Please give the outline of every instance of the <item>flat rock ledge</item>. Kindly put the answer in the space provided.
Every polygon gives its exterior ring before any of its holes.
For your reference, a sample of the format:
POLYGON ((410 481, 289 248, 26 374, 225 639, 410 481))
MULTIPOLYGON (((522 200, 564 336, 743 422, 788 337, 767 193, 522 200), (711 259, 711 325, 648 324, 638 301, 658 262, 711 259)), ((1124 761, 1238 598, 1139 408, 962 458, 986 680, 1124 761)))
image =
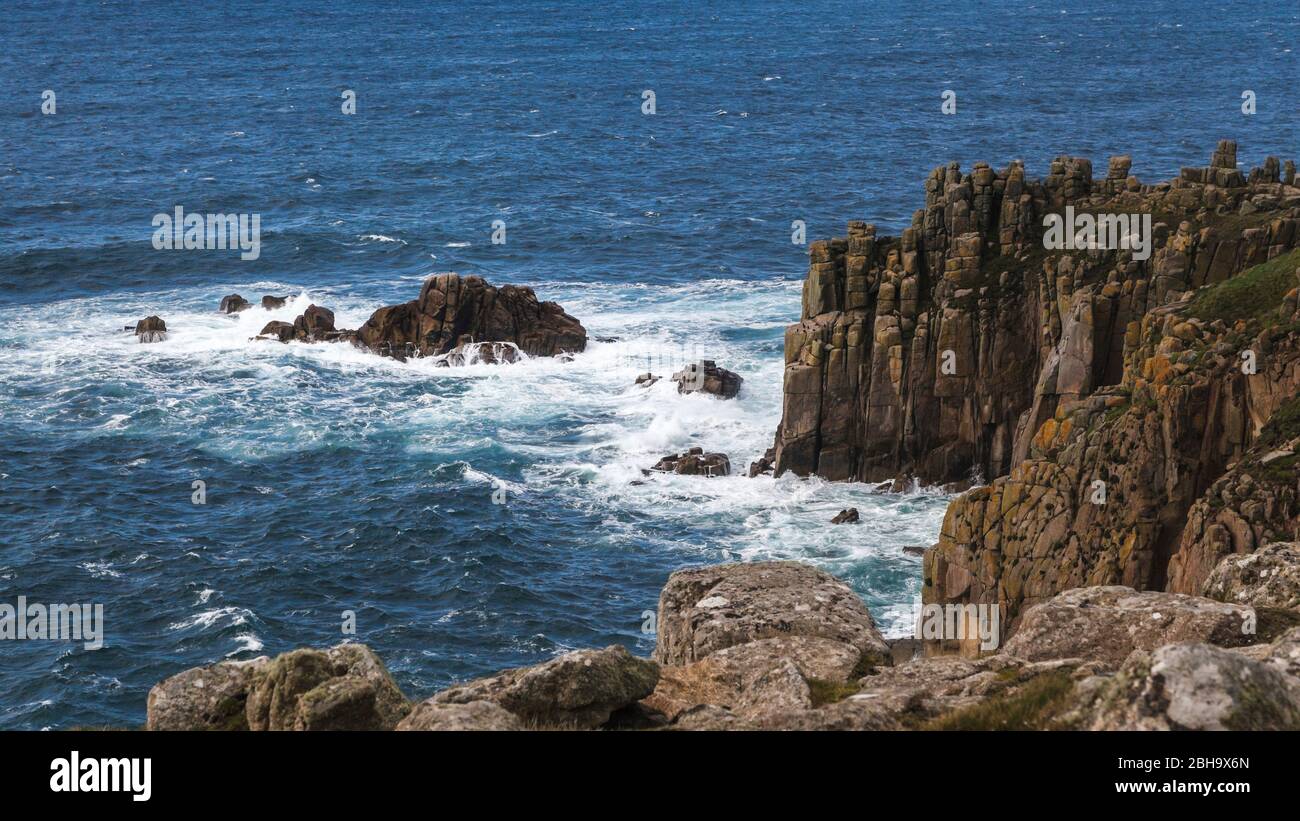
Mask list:
POLYGON ((1256 557, 1228 556, 1211 576, 1214 590, 1232 601, 1107 586, 1068 590, 1026 611, 1010 637, 996 651, 978 656, 921 656, 915 639, 884 641, 862 600, 841 580, 808 565, 779 561, 692 568, 672 573, 660 597, 654 659, 639 658, 620 645, 570 652, 545 662, 458 684, 413 705, 401 692, 378 657, 362 644, 347 644, 186 670, 156 685, 149 694, 147 730, 317 730, 490 731, 620 729, 715 730, 1049 730, 1300 729, 1300 611, 1276 607, 1291 600, 1284 584, 1296 572, 1297 545, 1282 543, 1256 557), (1266 601, 1270 619, 1247 602, 1266 601))

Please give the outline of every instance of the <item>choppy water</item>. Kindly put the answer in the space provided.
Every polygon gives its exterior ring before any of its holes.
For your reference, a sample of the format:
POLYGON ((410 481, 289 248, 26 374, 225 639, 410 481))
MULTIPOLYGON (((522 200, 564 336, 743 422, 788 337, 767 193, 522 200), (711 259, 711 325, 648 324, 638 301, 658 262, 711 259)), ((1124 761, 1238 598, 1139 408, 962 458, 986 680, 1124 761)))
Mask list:
POLYGON ((936 494, 893 495, 811 479, 643 477, 639 469, 692 444, 726 452, 740 471, 770 444, 780 410, 782 327, 797 317, 806 250, 790 243, 790 221, 805 219, 810 238, 838 233, 851 217, 898 229, 922 201, 921 179, 939 162, 1024 158, 1034 174, 1055 154, 1131 154, 1143 180, 1205 162, 1216 138, 1239 138, 1244 163, 1295 155, 1298 15, 1293 3, 1233 4, 1179 12, 1177 4, 979 5, 923 10, 906 3, 705 4, 349 4, 345 11, 276 1, 233 13, 199 4, 162 26, 148 7, 80 4, 52 25, 46 4, 6 4, 0 76, 0 602, 103 602, 108 634, 103 650, 46 642, 0 642, 0 728, 142 723, 147 688, 192 664, 337 642, 345 609, 411 695, 574 648, 621 642, 644 654, 654 642, 641 628, 669 572, 687 564, 774 557, 809 560, 849 579, 887 629, 900 631, 919 585, 919 561, 900 547, 934 541, 947 500, 936 494), (596 344, 573 360, 435 370, 430 362, 393 363, 344 346, 249 342, 268 319, 291 319, 312 301, 335 309, 340 327, 357 327, 376 307, 413 298, 424 275, 448 269, 531 286, 616 343, 596 344), (262 214, 262 256, 152 250, 150 219, 174 208, 262 214), (738 402, 678 396, 666 379, 647 391, 631 386, 648 361, 659 374, 704 355, 746 377, 738 402), (221 296, 302 293, 276 313, 215 314, 221 296), (140 346, 121 327, 154 312, 168 320, 167 342, 140 346), (829 518, 851 504, 864 512, 863 526, 830 527, 829 518), (958 116, 938 114, 942 89, 958 91, 958 116), (1258 114, 1240 114, 1241 89, 1257 92, 1258 114), (340 114, 343 88, 357 91, 357 115, 340 114), (57 114, 39 113, 45 88, 57 91, 57 114), (495 219, 507 223, 506 245, 488 241, 495 219), (644 89, 656 91, 657 114, 640 113, 644 89), (207 505, 192 504, 193 481, 206 482, 207 505))

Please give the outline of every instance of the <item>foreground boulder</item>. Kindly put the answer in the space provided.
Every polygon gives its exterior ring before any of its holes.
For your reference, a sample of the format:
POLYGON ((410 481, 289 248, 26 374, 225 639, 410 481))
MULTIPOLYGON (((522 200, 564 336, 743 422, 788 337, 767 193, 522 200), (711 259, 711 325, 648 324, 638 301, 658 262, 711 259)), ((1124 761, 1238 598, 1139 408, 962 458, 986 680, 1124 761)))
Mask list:
POLYGON ((1094 700, 1083 709, 1090 716, 1086 728, 1096 730, 1300 730, 1300 681, 1269 665, 1228 650, 1204 644, 1188 643, 1164 646, 1152 652, 1136 651, 1112 680, 1091 679, 1080 686, 1094 700))
POLYGON ((253 305, 238 294, 233 294, 222 298, 218 311, 221 313, 228 314, 240 312, 251 307, 253 305))
POLYGON ((677 383, 679 393, 686 394, 699 392, 713 395, 723 399, 733 398, 738 394, 743 380, 738 374, 717 366, 713 360, 704 360, 698 363, 691 363, 670 378, 677 383))
POLYGON ((417 299, 402 304, 379 309, 357 332, 358 343, 375 352, 396 357, 443 355, 466 343, 509 342, 529 356, 552 356, 583 351, 588 336, 581 323, 553 302, 539 302, 531 288, 508 285, 499 288, 489 285, 481 277, 444 274, 426 280, 417 299))
POLYGON ((531 727, 542 726, 593 729, 607 723, 614 712, 635 703, 653 692, 659 676, 658 666, 654 662, 633 656, 622 645, 612 645, 601 650, 583 650, 569 653, 539 665, 505 671, 495 676, 471 681, 438 693, 429 700, 434 704, 466 704, 485 701, 497 704, 531 727))
POLYGON ((1300 610, 1300 546, 1294 543, 1274 543, 1247 554, 1230 556, 1222 560, 1210 574, 1203 587, 1204 595, 1220 601, 1260 608, 1300 610))
POLYGON ((843 582, 806 564, 779 561, 724 565, 684 570, 672 574, 660 595, 655 659, 663 665, 679 665, 701 660, 721 649, 762 639, 795 636, 825 638, 851 646, 857 652, 859 665, 887 664, 891 654, 862 600, 843 582))
POLYGON ((1114 669, 1135 650, 1153 650, 1165 644, 1193 641, 1226 646, 1238 646, 1252 642, 1256 616, 1252 608, 1184 595, 1149 591, 1139 592, 1123 586, 1072 589, 1027 610, 1005 649, 1006 654, 1030 661, 1079 658, 1100 662, 1114 669))
POLYGON ((326 651, 300 648, 270 660, 264 657, 246 662, 222 662, 211 666, 188 670, 155 686, 149 693, 147 727, 152 730, 392 730, 411 707, 375 654, 362 644, 341 644, 326 651))
POLYGON ((252 730, 392 730, 410 709, 410 705, 392 680, 383 664, 368 647, 356 644, 341 644, 324 652, 312 649, 298 649, 282 655, 257 670, 249 689, 247 704, 248 726, 252 730))
POLYGON ((464 703, 440 703, 430 699, 415 706, 410 713, 395 728, 399 731, 516 731, 525 729, 524 724, 512 713, 491 701, 472 701, 464 703))
POLYGON ((167 334, 166 322, 155 315, 141 320, 136 324, 134 332, 140 343, 151 343, 165 341, 167 334))
POLYGON ((146 728, 152 731, 247 730, 246 700, 251 683, 260 671, 270 663, 267 656, 248 661, 226 661, 206 667, 192 668, 169 678, 154 686, 148 694, 146 728))
POLYGON ((665 456, 649 470, 655 472, 673 473, 681 475, 700 475, 708 477, 726 476, 730 474, 730 463, 728 457, 721 453, 705 453, 703 448, 695 447, 685 453, 665 456))

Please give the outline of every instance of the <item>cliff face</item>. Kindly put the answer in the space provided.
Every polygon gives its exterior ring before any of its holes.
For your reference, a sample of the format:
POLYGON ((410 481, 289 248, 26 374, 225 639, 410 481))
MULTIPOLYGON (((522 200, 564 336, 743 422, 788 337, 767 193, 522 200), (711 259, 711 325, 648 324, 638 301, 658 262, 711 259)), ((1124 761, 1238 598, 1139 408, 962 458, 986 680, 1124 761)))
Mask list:
POLYGON ((1130 175, 1128 157, 1112 158, 1105 179, 1093 180, 1088 160, 1059 157, 1045 180, 1027 180, 1019 163, 999 173, 982 164, 966 175, 954 165, 934 170, 926 184, 926 204, 900 238, 878 237, 872 226, 851 222, 847 238, 813 244, 801 321, 787 330, 784 410, 774 453, 775 471, 867 482, 911 476, 925 482, 950 482, 978 474, 994 481, 955 500, 947 513, 940 541, 924 558, 924 601, 1001 604, 1004 628, 1014 629, 1023 609, 1073 587, 1111 584, 1198 594, 1220 558, 1296 534, 1300 424, 1300 324, 1295 293, 1300 256, 1300 198, 1293 163, 1270 158, 1247 176, 1236 169, 1236 144, 1224 141, 1206 168, 1186 168, 1176 180, 1147 186, 1130 175), (1043 216, 1068 210, 1080 215, 1150 214, 1150 251, 1044 248, 1043 216))
POLYGON ((774 470, 837 480, 876 481, 906 477, 932 483, 1005 475, 1029 455, 1033 438, 1062 402, 1076 401, 1123 380, 1126 344, 1134 344, 1142 316, 1203 285, 1220 282, 1297 244, 1295 165, 1271 158, 1247 178, 1236 169, 1236 144, 1224 141, 1207 168, 1186 168, 1178 180, 1146 186, 1131 175, 1128 157, 1112 158, 1105 179, 1093 180, 1090 160, 1058 157, 1043 180, 1027 179, 1019 162, 999 172, 982 163, 964 175, 956 164, 937 168, 926 181, 925 205, 900 237, 877 236, 874 226, 853 221, 846 237, 812 244, 800 322, 786 329, 783 415, 774 450, 774 470), (1067 209, 1094 214, 1151 213, 1153 248, 1148 259, 1135 259, 1132 251, 1044 250, 1043 216, 1067 209))

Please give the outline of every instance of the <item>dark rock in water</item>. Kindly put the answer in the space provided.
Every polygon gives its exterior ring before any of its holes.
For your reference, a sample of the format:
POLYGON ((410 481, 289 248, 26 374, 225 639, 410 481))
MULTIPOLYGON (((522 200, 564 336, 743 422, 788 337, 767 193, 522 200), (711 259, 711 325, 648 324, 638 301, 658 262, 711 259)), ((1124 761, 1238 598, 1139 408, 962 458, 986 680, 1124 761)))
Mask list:
POLYGON ((902 552, 908 555, 923 556, 927 547, 914 545, 909 545, 902 548, 902 552))
POLYGON ((233 294, 222 298, 219 308, 219 312, 228 314, 242 311, 252 307, 252 304, 243 298, 238 294, 233 294))
POLYGON ((288 296, 280 297, 269 295, 263 295, 261 302, 262 307, 267 310, 272 310, 284 307, 286 305, 289 298, 288 296))
POLYGON ((442 364, 450 366, 460 366, 472 364, 512 364, 520 360, 521 356, 519 349, 511 343, 464 343, 445 355, 442 364))
POLYGON ((312 304, 304 313, 295 320, 293 325, 295 338, 306 342, 324 341, 327 334, 335 333, 334 320, 334 314, 330 309, 312 304))
POLYGON ((139 342, 144 343, 160 342, 166 339, 166 322, 157 316, 150 316, 136 323, 134 330, 139 342))
POLYGON ((852 523, 858 523, 860 520, 859 513, 856 507, 852 507, 841 511, 831 521, 832 524, 852 523))
POLYGON ((702 475, 709 478, 730 475, 730 463, 728 457, 721 453, 705 453, 702 448, 696 447, 683 454, 665 456, 649 472, 665 472, 683 475, 702 475))
POLYGON ((636 385, 648 388, 660 380, 660 377, 648 372, 638 376, 635 381, 636 385))
POLYGON ((764 455, 750 465, 748 472, 748 477, 752 478, 760 475, 769 474, 773 472, 775 457, 775 448, 769 448, 764 455))
POLYGON ((599 336, 595 337, 591 337, 590 340, 600 343, 611 343, 618 342, 620 338, 615 336, 599 336))
POLYGON ((263 327, 259 335, 262 337, 273 337, 281 342, 290 342, 294 337, 294 325, 283 321, 272 321, 263 327))
POLYGON ((743 380, 738 374, 717 366, 713 360, 704 360, 698 363, 693 363, 672 376, 671 380, 678 383, 678 392, 684 394, 699 392, 711 394, 724 399, 734 398, 738 393, 743 380))
POLYGON ((465 343, 510 342, 528 356, 553 356, 585 350, 587 335, 581 323, 553 302, 539 302, 531 288, 508 285, 499 288, 489 285, 480 277, 445 274, 431 277, 425 281, 418 298, 409 302, 379 309, 358 331, 358 342, 374 352, 399 358, 411 355, 427 356, 448 354, 465 343))

